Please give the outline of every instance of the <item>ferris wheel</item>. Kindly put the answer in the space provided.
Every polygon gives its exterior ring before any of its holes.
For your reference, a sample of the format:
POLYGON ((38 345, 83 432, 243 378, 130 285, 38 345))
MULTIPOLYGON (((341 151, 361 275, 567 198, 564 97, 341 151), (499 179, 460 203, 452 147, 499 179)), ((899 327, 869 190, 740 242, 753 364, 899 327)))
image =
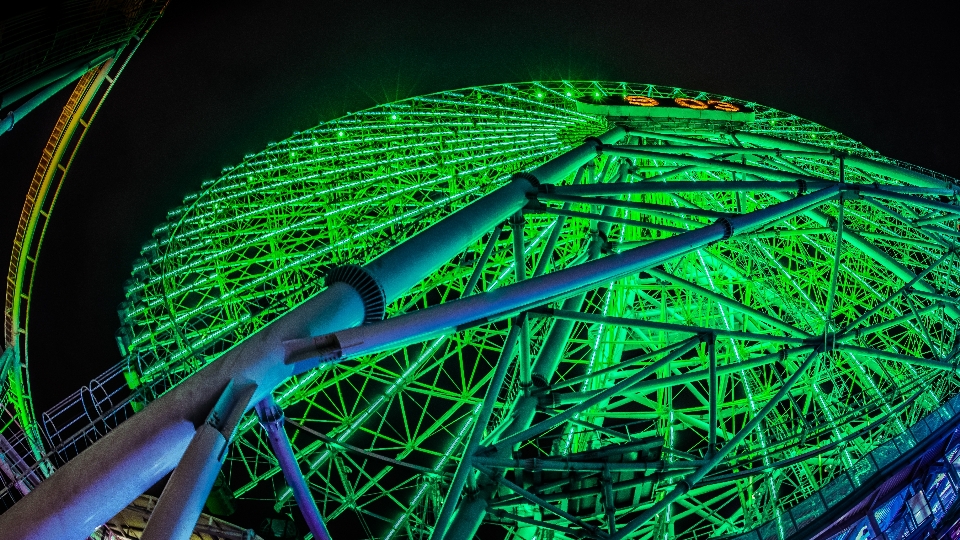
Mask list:
MULTIPOLYGON (((219 358, 251 353, 250 336, 267 336, 284 320, 309 310, 316 321, 336 316, 312 307, 332 289, 345 284, 357 292, 361 316, 330 323, 271 395, 284 412, 293 451, 327 526, 375 538, 468 538, 478 530, 518 538, 694 538, 729 536, 766 527, 784 538, 805 524, 796 511, 820 491, 868 474, 861 464, 879 446, 922 441, 911 429, 934 414, 952 418, 945 404, 957 391, 958 218, 955 180, 878 154, 843 135, 785 112, 724 96, 655 85, 555 80, 479 87, 417 97, 356 112, 295 134, 205 182, 156 228, 127 284, 117 337, 136 409, 172 391, 219 358)), ((221 473, 233 496, 271 499, 278 510, 295 503, 265 432, 252 412, 241 420, 221 473)))
MULTIPOLYGON (((156 228, 127 284, 117 341, 125 361, 95 381, 100 391, 119 380, 128 394, 76 394, 91 423, 77 434, 58 423, 67 409, 45 413, 42 428, 61 468, 0 516, 0 528, 13 537, 85 536, 175 469, 152 513, 150 534, 189 533, 218 474, 220 495, 271 500, 278 510, 295 502, 318 537, 329 529, 369 537, 460 538, 500 534, 518 538, 692 538, 742 535, 752 540, 809 536, 811 524, 833 515, 888 467, 957 427, 960 409, 957 397, 956 181, 943 175, 885 158, 842 135, 784 112, 734 98, 668 87, 622 83, 554 81, 478 87, 417 97, 348 115, 290 137, 206 182, 156 228)), ((48 462, 40 459, 3 492, 8 494, 48 462)))

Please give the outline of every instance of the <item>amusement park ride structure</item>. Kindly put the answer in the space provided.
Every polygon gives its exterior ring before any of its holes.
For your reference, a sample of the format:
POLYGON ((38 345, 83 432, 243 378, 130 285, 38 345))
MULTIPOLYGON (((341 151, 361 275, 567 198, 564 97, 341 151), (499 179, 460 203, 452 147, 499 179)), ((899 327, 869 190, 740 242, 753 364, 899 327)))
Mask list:
POLYGON ((30 183, 15 233, 5 290, 3 349, 0 355, 0 403, 4 422, 0 430, 0 474, 4 479, 4 493, 13 489, 20 495, 26 494, 54 470, 55 464, 47 455, 50 445, 43 437, 33 410, 28 373, 28 349, 29 313, 34 274, 44 234, 59 191, 78 149, 104 101, 143 39, 162 14, 166 2, 119 2, 106 6, 81 0, 72 0, 47 8, 39 8, 4 20, 0 29, 0 108, 4 113, 0 126, 0 136, 15 136, 15 125, 40 105, 62 90, 74 85, 42 152, 39 163, 30 183))
MULTIPOLYGON (((724 96, 655 85, 588 81, 551 81, 477 87, 410 98, 330 120, 248 157, 192 194, 155 229, 126 285, 117 340, 124 360, 37 420, 28 407, 23 299, 29 300, 29 277, 8 280, 5 422, 1 528, 5 538, 86 538, 172 471, 142 538, 189 538, 216 482, 237 498, 267 492, 279 511, 295 502, 316 539, 347 528, 371 538, 471 539, 482 526, 518 538, 606 538, 809 537, 809 527, 892 466, 957 427, 959 285, 957 181, 947 176, 889 159, 834 131, 781 111, 724 96)), ((27 247, 50 213, 40 196, 17 239, 27 247)), ((107 79, 110 59, 84 76, 93 85, 107 79)), ((48 194, 56 171, 37 185, 48 194)))

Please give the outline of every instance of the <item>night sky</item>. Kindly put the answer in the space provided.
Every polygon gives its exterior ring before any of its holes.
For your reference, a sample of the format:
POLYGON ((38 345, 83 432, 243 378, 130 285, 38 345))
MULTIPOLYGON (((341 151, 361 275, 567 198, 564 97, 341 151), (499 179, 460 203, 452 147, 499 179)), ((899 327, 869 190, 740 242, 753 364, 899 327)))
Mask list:
MULTIPOLYGON (((878 2, 862 8, 801 1, 769 10, 768 3, 584 2, 566 4, 513 2, 416 6, 402 1, 377 5, 354 2, 194 2, 174 0, 117 83, 87 137, 60 194, 39 261, 31 317, 30 361, 36 411, 43 411, 121 359, 112 336, 118 325, 115 307, 122 299, 121 286, 149 233, 183 197, 225 167, 289 135, 345 113, 410 96, 467 86, 531 80, 590 79, 654 83, 715 92, 776 107, 833 128, 888 156, 959 177, 960 101, 956 88, 958 39, 953 18, 930 8, 881 9, 878 2)), ((0 257, 6 262, 23 199, 44 142, 67 96, 64 91, 0 138, 0 257)))

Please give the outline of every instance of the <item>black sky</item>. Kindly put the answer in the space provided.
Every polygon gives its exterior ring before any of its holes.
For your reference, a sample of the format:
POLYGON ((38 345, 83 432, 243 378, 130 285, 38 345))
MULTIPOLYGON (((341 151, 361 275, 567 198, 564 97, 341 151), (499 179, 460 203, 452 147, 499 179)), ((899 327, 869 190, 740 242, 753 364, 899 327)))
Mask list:
MULTIPOLYGON (((529 80, 592 79, 658 83, 720 93, 786 110, 849 135, 883 154, 960 177, 957 149, 960 100, 956 88, 958 41, 953 19, 934 9, 837 6, 833 3, 718 3, 692 2, 462 3, 427 6, 398 2, 379 4, 293 1, 241 2, 175 0, 125 71, 86 138, 58 200, 39 263, 31 319, 30 361, 37 411, 44 410, 120 359, 112 336, 118 325, 115 307, 122 300, 121 285, 150 232, 183 197, 225 167, 273 142, 346 112, 405 97, 466 86, 529 80)), ((6 261, 23 198, 43 144, 66 97, 59 95, 0 138, 0 256, 6 261)))

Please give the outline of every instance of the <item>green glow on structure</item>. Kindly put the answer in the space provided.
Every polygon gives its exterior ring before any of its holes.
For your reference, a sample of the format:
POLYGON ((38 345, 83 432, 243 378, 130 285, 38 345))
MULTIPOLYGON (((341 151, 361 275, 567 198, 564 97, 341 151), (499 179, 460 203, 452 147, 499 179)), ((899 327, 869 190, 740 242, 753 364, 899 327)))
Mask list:
MULTIPOLYGON (((729 101, 753 108, 756 120, 741 124, 662 117, 637 120, 625 144, 689 147, 676 157, 629 158, 630 181, 750 182, 763 175, 702 166, 657 178, 680 167, 681 154, 837 182, 842 152, 952 185, 952 179, 885 158, 843 135, 787 113, 722 96, 667 87, 573 80, 490 86, 422 96, 354 113, 293 135, 205 182, 156 228, 127 284, 117 341, 147 400, 154 399, 250 335, 325 288, 323 275, 333 266, 368 261, 504 184, 515 173, 528 170, 607 130, 615 120, 577 113, 576 100, 628 95, 729 101), (749 153, 758 145, 733 133, 776 137, 825 149, 823 153, 749 153), (697 146, 724 146, 726 151, 696 150, 697 146)), ((759 413, 808 353, 775 355, 784 348, 835 340, 848 347, 825 352, 790 393, 709 477, 717 481, 697 488, 632 533, 637 538, 702 538, 741 532, 773 520, 779 537, 790 536, 792 508, 959 390, 949 366, 955 355, 959 263, 952 254, 904 295, 899 289, 953 249, 960 214, 942 204, 939 192, 890 197, 868 195, 864 189, 781 221, 766 229, 674 257, 650 273, 642 272, 587 293, 581 312, 600 319, 576 323, 551 383, 592 375, 561 390, 586 395, 609 388, 660 358, 656 354, 708 329, 718 331, 718 440, 721 445, 759 413), (750 368, 735 364, 767 356, 776 359, 750 368), (863 321, 856 320, 889 297, 893 298, 863 321), (650 324, 625 325, 619 317, 650 324)), ((419 344, 308 372, 286 382, 274 394, 290 419, 336 441, 403 463, 380 460, 287 426, 325 520, 354 525, 379 538, 430 536, 510 327, 502 320, 419 344)), ((542 479, 525 472, 520 482, 555 482, 539 494, 604 532, 612 518, 620 527, 674 488, 685 461, 702 459, 708 452, 707 346, 700 344, 659 370, 643 390, 627 390, 519 447, 520 457, 575 456, 636 440, 656 441, 664 472, 611 472, 612 483, 633 483, 615 494, 616 510, 608 517, 599 472, 564 483, 564 473, 542 470, 542 479)), ((612 214, 604 255, 702 227, 725 214, 748 213, 796 196, 796 189, 778 192, 746 187, 713 191, 641 192, 567 204, 575 214, 557 221, 562 202, 542 198, 547 208, 525 213, 523 257, 530 277, 544 256, 547 273, 583 262, 604 203, 623 202, 612 214), (559 234, 553 254, 543 254, 555 229, 559 234)), ((390 317, 513 284, 516 278, 511 226, 494 238, 488 233, 387 308, 390 317), (475 291, 464 290, 488 241, 495 243, 475 291)), ((224 470, 237 497, 273 497, 278 510, 293 503, 260 429, 252 417, 245 419, 224 470)), ((510 515, 577 530, 577 526, 503 489, 494 498, 487 519, 531 536, 535 525, 519 525, 510 515)), ((521 390, 517 367, 512 365, 484 436, 496 437, 505 429, 521 390)), ((844 181, 867 186, 904 186, 896 177, 848 163, 844 181)), ((554 319, 540 315, 529 320, 530 358, 539 354, 554 319)), ((589 175, 596 184, 617 182, 616 158, 602 155, 589 175)), ((541 402, 540 419, 571 404, 541 402)))

